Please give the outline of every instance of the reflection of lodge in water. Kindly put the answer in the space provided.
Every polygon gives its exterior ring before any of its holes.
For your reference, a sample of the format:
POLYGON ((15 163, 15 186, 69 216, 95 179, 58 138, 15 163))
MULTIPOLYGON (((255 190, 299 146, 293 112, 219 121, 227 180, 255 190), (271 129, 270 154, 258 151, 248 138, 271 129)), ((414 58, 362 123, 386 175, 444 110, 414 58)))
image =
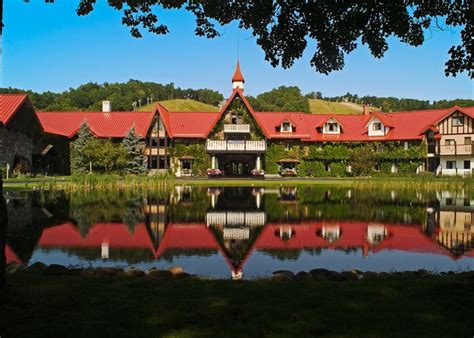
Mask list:
MULTIPOLYGON (((279 252, 295 249, 313 249, 360 250, 364 256, 386 250, 395 250, 448 256, 453 259, 464 257, 474 257, 473 242, 473 226, 474 202, 461 194, 454 196, 444 192, 440 193, 437 202, 430 203, 426 213, 426 223, 421 225, 408 222, 392 223, 384 221, 334 220, 269 220, 264 208, 265 196, 275 195, 277 203, 282 209, 290 201, 298 203, 297 188, 265 189, 255 188, 229 192, 224 189, 208 189, 209 202, 203 221, 173 220, 168 210, 173 206, 179 209, 190 207, 194 202, 191 187, 178 187, 169 198, 145 198, 143 209, 145 220, 135 225, 132 232, 124 223, 95 223, 84 237, 76 225, 70 222, 44 228, 36 245, 41 249, 97 248, 96 258, 109 259, 113 248, 150 250, 154 259, 187 253, 198 254, 202 251, 221 254, 229 265, 234 279, 242 277, 244 264, 254 251, 279 252)), ((7 262, 21 260, 11 246, 7 245, 7 262)))

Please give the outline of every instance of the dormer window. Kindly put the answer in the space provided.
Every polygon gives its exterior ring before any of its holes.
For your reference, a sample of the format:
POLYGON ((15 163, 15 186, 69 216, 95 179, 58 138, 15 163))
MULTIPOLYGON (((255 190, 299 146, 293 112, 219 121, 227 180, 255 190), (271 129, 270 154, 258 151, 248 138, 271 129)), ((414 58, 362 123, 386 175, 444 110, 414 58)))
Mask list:
POLYGON ((383 136, 387 133, 388 129, 386 126, 378 117, 373 117, 375 118, 371 119, 369 123, 367 124, 368 136, 383 136))
POLYGON ((381 131, 382 129, 382 123, 378 122, 374 122, 372 125, 372 130, 375 131, 381 131))
POLYGON ((340 124, 336 121, 332 119, 325 123, 323 129, 323 133, 328 134, 339 134, 340 132, 340 124))
POLYGON ((292 132, 293 130, 292 124, 288 121, 284 121, 281 125, 280 130, 282 132, 292 132))

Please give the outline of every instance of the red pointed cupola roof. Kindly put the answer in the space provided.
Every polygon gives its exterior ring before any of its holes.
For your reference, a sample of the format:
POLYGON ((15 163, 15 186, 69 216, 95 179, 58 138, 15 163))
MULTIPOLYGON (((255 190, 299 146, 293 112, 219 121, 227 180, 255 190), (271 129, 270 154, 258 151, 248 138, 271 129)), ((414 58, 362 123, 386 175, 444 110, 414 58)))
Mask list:
POLYGON ((238 60, 234 74, 232 78, 232 82, 245 82, 244 78, 240 69, 240 63, 238 60))

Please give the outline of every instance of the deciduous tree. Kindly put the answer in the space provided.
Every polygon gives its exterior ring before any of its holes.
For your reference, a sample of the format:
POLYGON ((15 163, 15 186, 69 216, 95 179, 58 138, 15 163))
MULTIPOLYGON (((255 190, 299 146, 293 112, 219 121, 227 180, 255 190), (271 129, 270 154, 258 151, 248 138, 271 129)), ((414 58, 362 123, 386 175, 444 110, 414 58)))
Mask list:
MULTIPOLYGON (((367 45, 373 56, 377 58, 383 57, 388 49, 388 38, 394 37, 404 43, 414 46, 420 46, 425 41, 424 30, 446 30, 452 27, 460 27, 461 44, 449 48, 449 59, 445 64, 445 74, 454 76, 465 71, 473 75, 472 68, 473 46, 472 37, 474 33, 471 0, 377 0, 365 1, 343 0, 338 1, 330 0, 277 0, 257 1, 251 0, 229 1, 211 0, 203 1, 169 0, 107 0, 110 6, 123 14, 122 23, 130 27, 131 34, 135 37, 142 37, 141 28, 156 34, 165 34, 169 32, 168 27, 158 20, 157 9, 167 10, 183 8, 194 14, 196 21, 195 34, 212 38, 220 35, 217 25, 224 26, 236 20, 241 28, 249 29, 264 52, 267 60, 274 66, 281 65, 286 68, 292 66, 294 61, 300 58, 310 42, 315 41, 315 50, 310 62, 317 72, 326 74, 343 68, 345 56, 356 49, 359 43, 367 45)), ((78 15, 87 15, 93 11, 97 0, 80 0, 77 10, 78 15)), ((2 11, 0 7, 0 31, 2 26, 2 11)), ((55 0, 44 0, 51 3, 55 0)))

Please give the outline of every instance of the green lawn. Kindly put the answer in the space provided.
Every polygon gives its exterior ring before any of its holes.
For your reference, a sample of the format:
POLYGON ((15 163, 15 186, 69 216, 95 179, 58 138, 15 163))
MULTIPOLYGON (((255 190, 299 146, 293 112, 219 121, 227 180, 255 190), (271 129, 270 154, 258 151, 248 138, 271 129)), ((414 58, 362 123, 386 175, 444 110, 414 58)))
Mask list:
POLYGON ((135 279, 113 277, 49 276, 17 273, 9 276, 9 289, 0 293, 0 337, 131 337, 312 337, 316 336, 347 337, 472 337, 474 330, 474 321, 472 317, 472 305, 474 301, 474 281, 472 277, 461 276, 445 277, 436 276, 419 279, 378 279, 347 282, 289 282, 251 281, 246 282, 179 280, 160 282, 147 277, 135 279))
MULTIPOLYGON (((170 111, 207 112, 215 112, 220 111, 218 107, 200 102, 195 100, 189 99, 176 99, 172 100, 167 100, 159 102, 166 108, 170 111)), ((151 104, 142 106, 139 110, 144 111, 150 111, 154 109, 156 102, 151 104)))
MULTIPOLYGON (((319 99, 309 99, 310 109, 311 113, 316 114, 331 114, 329 113, 338 114, 362 114, 364 108, 360 105, 352 103, 336 102, 332 102, 319 99)), ((378 109, 369 106, 369 111, 373 111, 378 109)))

